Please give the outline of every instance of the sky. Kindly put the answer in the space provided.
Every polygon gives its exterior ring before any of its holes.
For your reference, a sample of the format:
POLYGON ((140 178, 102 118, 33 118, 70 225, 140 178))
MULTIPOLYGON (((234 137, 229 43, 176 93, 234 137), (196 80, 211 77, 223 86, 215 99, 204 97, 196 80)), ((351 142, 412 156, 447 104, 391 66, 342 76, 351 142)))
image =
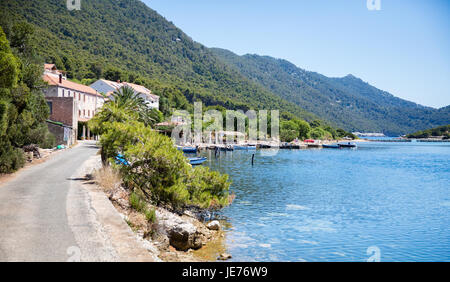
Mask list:
POLYGON ((266 55, 287 60, 304 69, 333 77, 339 77, 352 74, 373 85, 394 95, 423 105, 437 108, 450 105, 450 0, 380 0, 381 10, 368 9, 366 0, 143 0, 143 2, 180 28, 196 41, 208 47, 217 47, 227 49, 239 55, 248 54, 266 55))

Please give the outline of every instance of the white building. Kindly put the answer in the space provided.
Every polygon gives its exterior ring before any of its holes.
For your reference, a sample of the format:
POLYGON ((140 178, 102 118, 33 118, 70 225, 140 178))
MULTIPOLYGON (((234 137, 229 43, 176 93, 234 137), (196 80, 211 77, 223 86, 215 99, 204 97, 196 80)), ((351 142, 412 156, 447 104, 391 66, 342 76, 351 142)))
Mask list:
POLYGON ((152 94, 150 90, 143 86, 131 83, 125 82, 115 82, 103 79, 100 79, 89 86, 101 93, 105 94, 108 97, 115 91, 120 89, 126 86, 132 88, 136 94, 137 92, 145 101, 149 108, 154 108, 159 109, 159 96, 152 94))

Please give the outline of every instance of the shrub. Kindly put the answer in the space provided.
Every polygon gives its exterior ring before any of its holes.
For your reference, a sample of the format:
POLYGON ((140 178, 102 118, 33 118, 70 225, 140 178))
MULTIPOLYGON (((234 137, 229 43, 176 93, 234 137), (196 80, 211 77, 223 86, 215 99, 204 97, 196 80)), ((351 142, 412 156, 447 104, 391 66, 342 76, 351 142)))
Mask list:
POLYGON ((156 222, 156 212, 154 208, 150 208, 152 209, 147 209, 144 214, 147 220, 147 221, 152 223, 156 222))
POLYGON ((146 209, 146 203, 142 200, 140 196, 134 192, 132 192, 129 197, 129 202, 132 208, 139 212, 144 212, 146 209))
POLYGON ((25 162, 25 157, 23 152, 21 149, 13 147, 9 142, 9 141, 4 139, 0 139, 0 173, 11 173, 15 171, 23 166, 25 162))
POLYGON ((140 190, 146 199, 156 204, 163 204, 168 205, 175 209, 181 209, 188 206, 215 209, 228 205, 228 191, 229 187, 228 176, 210 171, 206 168, 192 168, 182 153, 175 148, 171 139, 152 130, 140 122, 134 121, 103 123, 105 133, 100 138, 103 154, 114 164, 114 157, 120 152, 131 165, 125 166, 119 166, 125 184, 129 187, 134 187, 140 190))
POLYGON ((154 208, 148 209, 147 204, 142 198, 141 196, 134 192, 132 192, 129 198, 129 202, 132 208, 141 213, 143 213, 147 221, 153 223, 156 221, 156 212, 154 208))

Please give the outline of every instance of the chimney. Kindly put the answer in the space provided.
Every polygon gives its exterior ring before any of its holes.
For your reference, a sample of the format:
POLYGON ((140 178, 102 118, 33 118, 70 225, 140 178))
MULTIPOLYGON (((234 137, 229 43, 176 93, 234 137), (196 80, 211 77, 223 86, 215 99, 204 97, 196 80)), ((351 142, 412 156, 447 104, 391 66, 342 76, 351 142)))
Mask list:
POLYGON ((59 74, 59 82, 61 85, 62 81, 62 74, 59 74))

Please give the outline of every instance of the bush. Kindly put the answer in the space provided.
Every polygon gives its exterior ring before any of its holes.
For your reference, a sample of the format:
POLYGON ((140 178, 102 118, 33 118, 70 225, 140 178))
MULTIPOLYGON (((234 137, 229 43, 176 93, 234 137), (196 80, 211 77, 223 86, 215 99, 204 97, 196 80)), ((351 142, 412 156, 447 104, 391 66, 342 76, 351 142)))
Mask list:
POLYGON ((147 204, 137 193, 133 192, 132 191, 129 198, 129 202, 132 208, 139 212, 144 214, 147 221, 153 223, 156 221, 156 212, 154 208, 148 209, 147 204))
POLYGON ((146 204, 141 198, 141 197, 134 192, 132 192, 129 197, 129 202, 132 208, 139 212, 144 212, 146 209, 146 204))
POLYGON ((147 200, 157 204, 163 204, 168 205, 175 209, 180 209, 191 206, 207 209, 219 209, 229 204, 229 187, 228 176, 213 172, 204 167, 192 168, 182 153, 175 148, 171 139, 147 127, 143 123, 135 121, 104 123, 104 133, 101 138, 102 152, 110 162, 114 164, 114 158, 118 153, 122 153, 127 161, 131 162, 129 166, 119 166, 125 184, 129 187, 137 188, 147 200))
POLYGON ((14 148, 7 140, 0 139, 0 173, 11 173, 17 170, 22 167, 25 163, 25 158, 24 154, 22 150, 18 148, 14 148))
POLYGON ((43 85, 42 76, 42 66, 31 57, 32 52, 29 39, 33 31, 29 25, 23 24, 13 25, 10 35, 13 51, 1 27, 0 28, 0 173, 11 173, 23 166, 25 162, 23 151, 20 148, 27 145, 34 144, 38 144, 42 147, 48 147, 53 145, 54 138, 49 132, 45 122, 49 114, 49 110, 41 89, 43 85))
POLYGON ((310 133, 311 138, 316 139, 320 139, 320 140, 324 138, 325 132, 326 131, 319 127, 316 127, 315 129, 314 127, 310 133))
POLYGON ((47 132, 44 137, 42 141, 39 143, 39 147, 47 149, 52 148, 56 146, 56 137, 51 133, 47 131, 47 132))

